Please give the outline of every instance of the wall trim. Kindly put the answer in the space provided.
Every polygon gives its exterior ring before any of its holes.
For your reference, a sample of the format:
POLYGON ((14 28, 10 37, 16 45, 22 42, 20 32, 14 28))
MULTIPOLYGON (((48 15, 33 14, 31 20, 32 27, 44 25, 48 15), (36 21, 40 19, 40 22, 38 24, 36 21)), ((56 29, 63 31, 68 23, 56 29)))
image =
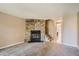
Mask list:
POLYGON ((61 43, 67 46, 78 47, 77 45, 74 45, 66 43, 61 43))
POLYGON ((1 49, 10 47, 16 45, 24 43, 24 41, 20 42, 8 45, 1 47, 0 48, 1 49))

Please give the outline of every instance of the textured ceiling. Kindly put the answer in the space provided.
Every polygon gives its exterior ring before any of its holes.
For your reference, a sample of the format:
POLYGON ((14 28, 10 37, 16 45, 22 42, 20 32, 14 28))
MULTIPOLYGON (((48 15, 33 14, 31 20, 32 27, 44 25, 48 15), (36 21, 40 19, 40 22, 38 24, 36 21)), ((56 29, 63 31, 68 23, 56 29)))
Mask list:
POLYGON ((0 11, 11 15, 26 19, 29 18, 33 18, 38 19, 36 18, 41 19, 39 18, 44 19, 48 19, 61 18, 62 17, 64 13, 69 12, 78 12, 79 10, 79 4, 75 4, 77 3, 74 4, 73 3, 71 4, 72 3, 68 4, 64 3, 66 4, 62 3, 64 4, 52 3, 41 3, 43 4, 39 3, 34 4, 36 3, 0 3, 0 11))

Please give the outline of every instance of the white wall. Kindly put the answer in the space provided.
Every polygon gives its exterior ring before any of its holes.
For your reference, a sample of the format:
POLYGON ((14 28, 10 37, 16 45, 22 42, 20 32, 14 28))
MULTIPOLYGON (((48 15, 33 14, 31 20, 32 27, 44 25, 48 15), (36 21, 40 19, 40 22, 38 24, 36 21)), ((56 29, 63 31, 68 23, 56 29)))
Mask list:
POLYGON ((0 49, 3 48, 11 46, 16 44, 23 43, 25 38, 25 20, 21 19, 17 17, 11 16, 4 13, 1 13, 0 11, 0 49))
POLYGON ((63 44, 71 46, 73 46, 77 47, 77 38, 78 40, 77 35, 77 13, 71 12, 73 13, 66 13, 63 18, 64 22, 63 20, 63 44))
POLYGON ((77 43, 79 48, 79 11, 77 14, 77 18, 78 30, 78 34, 77 32, 78 36, 77 34, 78 38, 77 43))
POLYGON ((49 21, 48 22, 48 33, 53 39, 54 35, 54 22, 55 21, 51 20, 49 21))

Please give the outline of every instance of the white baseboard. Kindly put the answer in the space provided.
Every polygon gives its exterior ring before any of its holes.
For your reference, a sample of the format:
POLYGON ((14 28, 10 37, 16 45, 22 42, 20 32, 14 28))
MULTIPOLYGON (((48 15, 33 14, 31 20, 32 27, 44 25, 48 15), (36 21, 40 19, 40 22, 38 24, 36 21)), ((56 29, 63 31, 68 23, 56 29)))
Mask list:
POLYGON ((23 41, 21 42, 20 42, 12 44, 6 46, 0 47, 0 49, 6 48, 9 47, 20 44, 24 43, 24 41, 23 41))
POLYGON ((61 43, 68 46, 77 47, 77 45, 74 45, 66 43, 61 43))

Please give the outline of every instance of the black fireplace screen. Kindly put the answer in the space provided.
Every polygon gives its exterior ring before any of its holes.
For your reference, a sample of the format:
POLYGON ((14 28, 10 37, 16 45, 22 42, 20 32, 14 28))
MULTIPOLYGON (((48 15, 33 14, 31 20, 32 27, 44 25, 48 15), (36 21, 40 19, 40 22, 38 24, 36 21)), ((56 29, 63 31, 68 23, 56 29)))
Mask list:
POLYGON ((41 31, 39 30, 32 30, 31 33, 31 40, 30 38, 31 42, 40 42, 41 40, 41 31))

